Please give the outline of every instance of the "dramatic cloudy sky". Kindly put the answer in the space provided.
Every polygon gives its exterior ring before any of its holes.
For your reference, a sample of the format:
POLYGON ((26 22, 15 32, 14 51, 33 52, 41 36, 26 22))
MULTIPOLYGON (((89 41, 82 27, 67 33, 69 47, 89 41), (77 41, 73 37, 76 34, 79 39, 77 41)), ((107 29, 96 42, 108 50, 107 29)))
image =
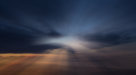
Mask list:
POLYGON ((134 0, 0 0, 0 52, 41 52, 48 49, 60 48, 66 46, 70 47, 74 49, 78 49, 84 48, 82 49, 100 48, 107 47, 118 46, 129 43, 130 44, 135 45, 136 39, 136 1, 134 0))

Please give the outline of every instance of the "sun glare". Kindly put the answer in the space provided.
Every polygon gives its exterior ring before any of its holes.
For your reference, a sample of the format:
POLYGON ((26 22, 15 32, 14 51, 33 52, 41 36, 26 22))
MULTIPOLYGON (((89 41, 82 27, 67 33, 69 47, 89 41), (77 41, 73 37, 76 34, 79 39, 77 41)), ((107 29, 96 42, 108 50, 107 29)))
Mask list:
POLYGON ((84 47, 86 43, 83 41, 81 41, 78 37, 68 36, 66 37, 56 38, 48 40, 47 43, 54 44, 58 44, 63 45, 67 47, 69 47, 75 49, 80 49, 84 48, 84 47))

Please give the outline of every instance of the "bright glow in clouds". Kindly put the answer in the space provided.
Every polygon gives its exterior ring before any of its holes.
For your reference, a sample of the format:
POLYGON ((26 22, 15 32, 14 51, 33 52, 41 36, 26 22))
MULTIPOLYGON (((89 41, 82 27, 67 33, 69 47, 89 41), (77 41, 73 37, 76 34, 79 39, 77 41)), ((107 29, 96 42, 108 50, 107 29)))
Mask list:
POLYGON ((54 38, 50 39, 43 41, 45 40, 40 41, 41 44, 56 44, 64 46, 66 49, 67 47, 77 50, 82 50, 87 48, 88 43, 82 40, 77 37, 73 36, 64 36, 66 37, 54 38))
POLYGON ((77 38, 75 37, 60 37, 62 38, 53 39, 48 41, 49 43, 60 44, 71 47, 72 48, 78 48, 82 47, 84 43, 77 38))

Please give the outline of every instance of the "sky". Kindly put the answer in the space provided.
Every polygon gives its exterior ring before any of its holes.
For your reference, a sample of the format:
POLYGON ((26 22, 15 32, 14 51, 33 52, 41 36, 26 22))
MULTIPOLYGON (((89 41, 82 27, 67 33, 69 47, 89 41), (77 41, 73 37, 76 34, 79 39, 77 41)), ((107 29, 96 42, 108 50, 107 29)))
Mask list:
POLYGON ((119 46, 124 47, 121 45, 135 46, 136 38, 136 1, 134 0, 0 0, 0 53, 28 53, 37 53, 42 52, 49 49, 64 48, 68 47, 74 49, 79 50, 79 49, 83 50, 88 49, 86 50, 107 48, 107 47, 111 48, 115 46, 119 46))

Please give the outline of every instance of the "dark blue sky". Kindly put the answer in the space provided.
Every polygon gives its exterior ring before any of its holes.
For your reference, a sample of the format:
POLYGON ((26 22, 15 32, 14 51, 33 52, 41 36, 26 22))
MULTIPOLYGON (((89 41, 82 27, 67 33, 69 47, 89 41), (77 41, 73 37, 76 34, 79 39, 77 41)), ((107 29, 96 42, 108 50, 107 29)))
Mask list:
POLYGON ((59 39, 60 43, 59 43, 57 40, 58 45, 50 44, 48 40, 52 40, 56 42, 57 38, 70 37, 65 39, 68 40, 68 41, 72 39, 73 40, 77 38, 81 40, 83 42, 87 42, 89 48, 92 47, 92 42, 94 42, 98 44, 97 48, 106 47, 117 45, 134 42, 136 41, 136 1, 134 0, 0 0, 0 52, 40 52, 47 49, 60 48, 60 44, 63 44, 64 39, 62 40, 59 39), (36 44, 37 41, 41 41, 41 38, 43 43, 42 45, 38 43, 36 44))

